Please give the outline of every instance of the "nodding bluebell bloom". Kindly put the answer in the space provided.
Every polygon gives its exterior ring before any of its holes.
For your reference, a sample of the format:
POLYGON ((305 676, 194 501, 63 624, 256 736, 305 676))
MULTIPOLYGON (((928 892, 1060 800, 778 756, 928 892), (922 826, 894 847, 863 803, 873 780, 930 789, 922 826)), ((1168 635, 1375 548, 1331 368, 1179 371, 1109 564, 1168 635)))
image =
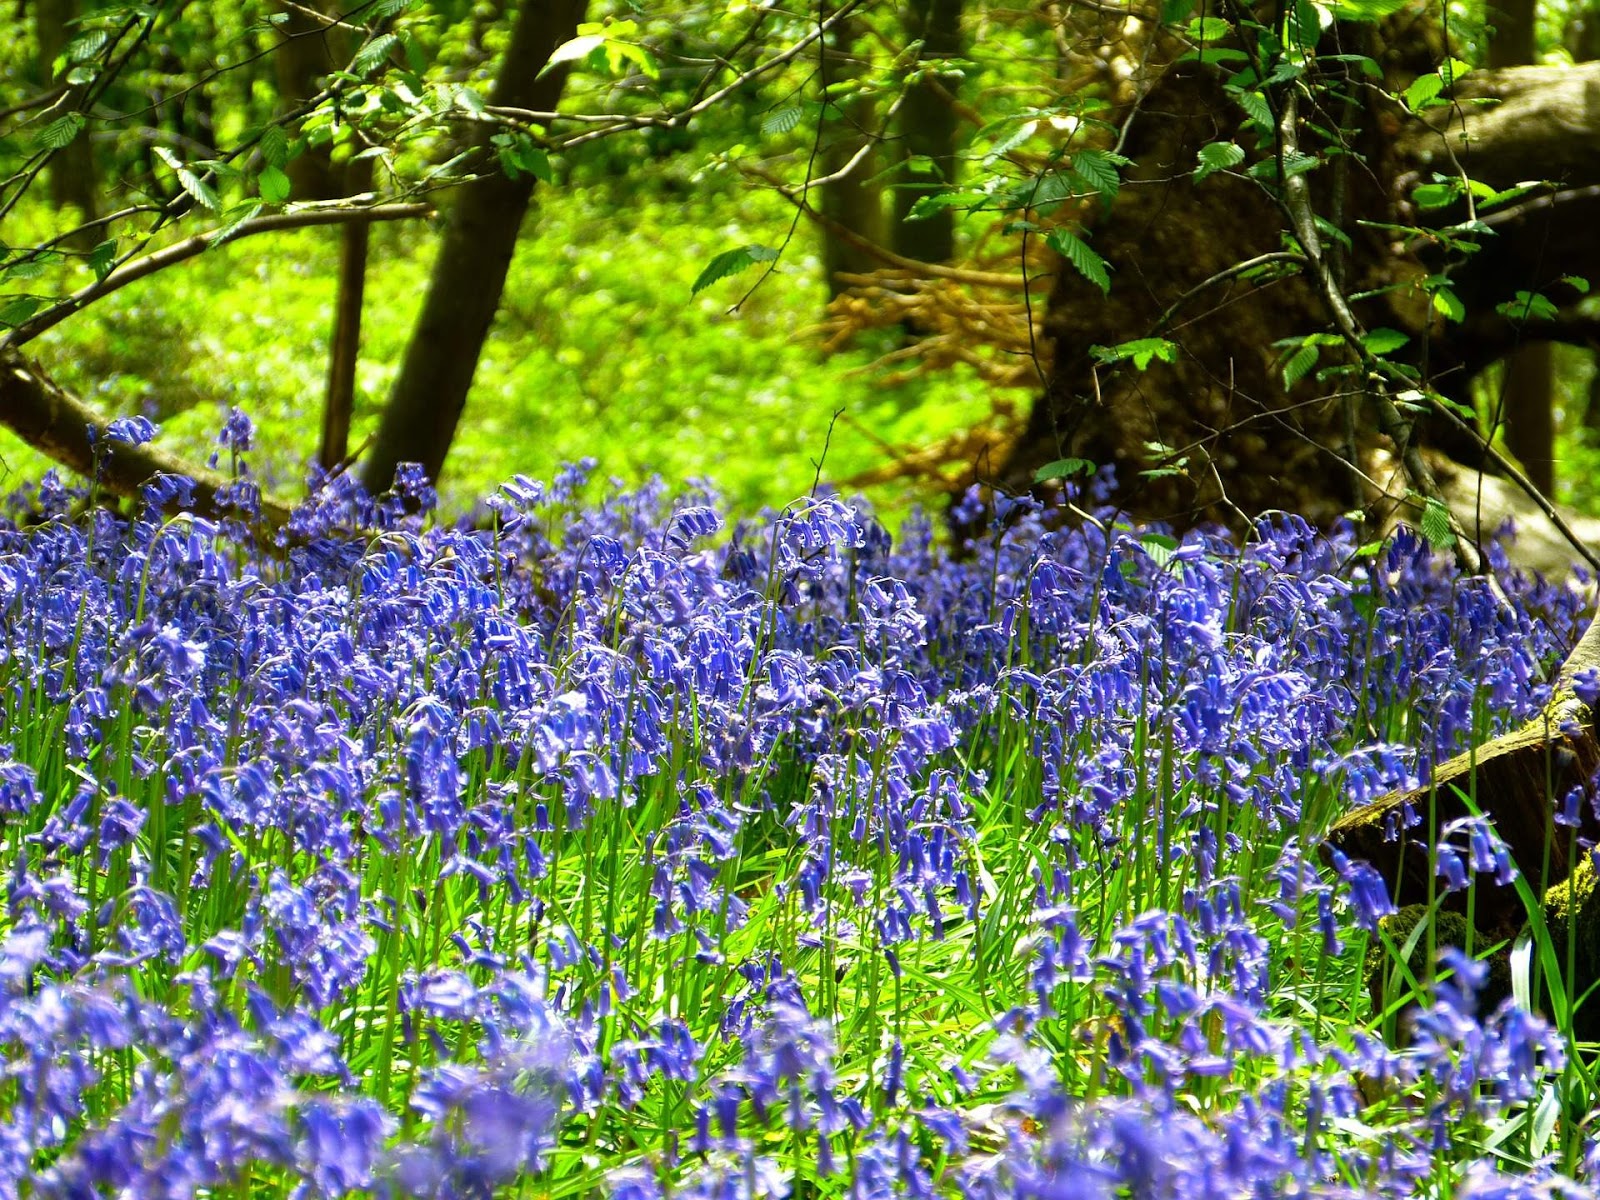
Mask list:
POLYGON ((142 416, 116 418, 107 424, 105 431, 106 440, 133 446, 139 446, 154 439, 158 431, 157 426, 147 418, 142 416))

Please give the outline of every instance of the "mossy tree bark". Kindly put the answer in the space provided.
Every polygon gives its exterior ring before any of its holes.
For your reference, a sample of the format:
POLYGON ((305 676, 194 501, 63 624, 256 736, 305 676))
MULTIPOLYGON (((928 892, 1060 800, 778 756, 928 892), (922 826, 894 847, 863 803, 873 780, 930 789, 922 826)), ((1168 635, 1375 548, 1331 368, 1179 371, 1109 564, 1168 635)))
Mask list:
MULTIPOLYGON (((1117 464, 1120 501, 1136 514, 1186 525, 1208 518, 1232 523, 1264 509, 1288 509, 1327 521, 1364 499, 1344 458, 1354 429, 1357 452, 1382 444, 1365 415, 1350 420, 1351 376, 1318 378, 1316 369, 1285 385, 1286 342, 1333 328, 1323 297, 1283 254, 1286 216, 1275 199, 1246 169, 1271 157, 1258 149, 1235 171, 1192 178, 1201 145, 1239 138, 1240 118, 1215 69, 1184 62, 1165 70, 1140 105, 1122 149, 1133 159, 1117 201, 1105 215, 1088 215, 1092 244, 1113 268, 1109 297, 1064 264, 1057 274, 1045 326, 1051 358, 1046 388, 995 482, 1025 491, 1039 465, 1067 456, 1117 464), (1103 367, 1092 351, 1155 333, 1177 345, 1175 362, 1103 367)), ((1561 280, 1567 274, 1600 278, 1600 148, 1600 66, 1521 67, 1475 72, 1456 85, 1455 98, 1420 121, 1360 91, 1369 107, 1351 114, 1360 168, 1338 173, 1325 163, 1309 176, 1318 214, 1341 226, 1351 242, 1344 286, 1363 327, 1397 329, 1409 342, 1395 357, 1424 371, 1431 387, 1454 399, 1470 399, 1469 381, 1520 344, 1536 341, 1594 342, 1599 325, 1577 307, 1579 293, 1561 280), (1493 235, 1465 262, 1436 250, 1427 237, 1404 240, 1385 230, 1424 218, 1439 228, 1466 219, 1464 205, 1419 213, 1411 205, 1415 184, 1461 171, 1496 188, 1543 177, 1563 180, 1562 188, 1486 214, 1493 235), (1516 321, 1495 310, 1519 290, 1539 290, 1559 307, 1553 317, 1516 321), (1459 324, 1441 319, 1422 284, 1445 270, 1468 315, 1459 324)), ((1474 462, 1477 440, 1438 423, 1421 435, 1461 461, 1474 462)))

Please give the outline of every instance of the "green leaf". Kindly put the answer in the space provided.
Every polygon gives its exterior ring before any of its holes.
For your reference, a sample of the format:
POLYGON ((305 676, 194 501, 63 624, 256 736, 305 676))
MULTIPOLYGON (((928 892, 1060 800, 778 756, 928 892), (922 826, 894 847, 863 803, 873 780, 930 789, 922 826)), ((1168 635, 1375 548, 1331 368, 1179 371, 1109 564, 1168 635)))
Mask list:
POLYGON ((1367 331, 1362 340, 1367 350, 1377 357, 1393 352, 1406 344, 1410 339, 1409 335, 1391 328, 1382 327, 1367 331))
POLYGON ((1421 533, 1429 545, 1437 549, 1449 549, 1455 545, 1455 536, 1452 529, 1449 509, 1439 500, 1429 496, 1424 505, 1421 520, 1421 533))
POLYGON ((573 38, 552 51, 545 65, 540 72, 541 76, 560 65, 582 61, 605 46, 607 39, 602 35, 590 34, 573 38))
POLYGON ((363 76, 384 63, 400 40, 395 34, 382 34, 361 47, 352 61, 350 69, 352 73, 363 76))
POLYGON ((1402 93, 1402 98, 1407 107, 1413 111, 1432 106, 1437 100, 1445 85, 1445 80, 1437 73, 1417 77, 1402 93))
POLYGON ((1064 229, 1050 230, 1046 237, 1047 244, 1063 256, 1079 273, 1105 293, 1109 292, 1110 280, 1108 263, 1080 237, 1064 229))
POLYGON ((262 200, 270 204, 280 204, 287 200, 291 192, 291 180, 287 173, 275 166, 268 165, 262 169, 258 176, 258 190, 262 200))
POLYGON ((1198 42, 1208 42, 1222 39, 1232 33, 1232 26, 1228 21, 1215 17, 1202 17, 1190 21, 1186 28, 1187 35, 1198 42))
POLYGON ((1079 458, 1064 458, 1042 465, 1034 474, 1034 483, 1041 483, 1080 474, 1092 474, 1096 468, 1092 462, 1079 458))
POLYGON ((1420 209, 1435 209, 1444 207, 1455 201, 1459 194, 1459 187, 1453 182, 1439 182, 1420 185, 1413 190, 1412 200, 1420 209))
POLYGON ((111 239, 100 243, 91 250, 87 260, 87 264, 96 277, 97 281, 103 281, 111 271, 117 254, 117 240, 111 239))
POLYGON ((211 247, 219 246, 234 238, 245 224, 261 213, 263 205, 256 203, 246 203, 229 210, 211 243, 211 247))
POLYGON ((1561 281, 1571 287, 1581 295, 1587 294, 1590 290, 1590 282, 1584 277, 1569 274, 1561 276, 1561 281))
POLYGON ((778 258, 778 251, 772 248, 758 245, 749 245, 720 253, 710 260, 692 285, 691 294, 696 294, 713 283, 738 273, 758 262, 769 262, 778 258))
POLYGON ((38 141, 39 147, 52 151, 59 151, 74 141, 85 125, 85 118, 79 113, 73 112, 62 115, 51 122, 39 134, 38 141))
MULTIPOLYGON (((1139 540, 1140 546, 1151 559, 1161 568, 1166 568, 1172 560, 1179 543, 1172 536, 1155 533, 1146 533, 1139 540)), ((1158 469, 1143 474, 1154 476, 1158 471, 1162 474, 1177 474, 1178 472, 1168 469, 1158 469)))
POLYGON ((969 191, 949 191, 920 196, 912 206, 906 216, 906 220, 922 220, 948 208, 973 208, 983 203, 988 197, 981 193, 969 191))
POLYGON ((1541 293, 1517 290, 1512 301, 1504 302, 1495 306, 1495 311, 1510 320, 1518 322, 1533 320, 1548 320, 1554 318, 1559 312, 1558 307, 1541 293))
POLYGON ((802 118, 804 109, 800 106, 796 105, 777 109, 767 114, 762 121, 761 128, 762 135, 769 137, 789 132, 798 126, 802 118))
POLYGON ((1270 108, 1261 92, 1254 90, 1242 90, 1234 93, 1234 97, 1250 121, 1270 131, 1274 123, 1270 108))
POLYGON ((32 296, 17 296, 0 307, 0 325, 14 328, 23 324, 37 312, 41 306, 40 298, 32 296))
POLYGON ((1110 365, 1123 361, 1132 360, 1137 370, 1144 371, 1156 360, 1171 363, 1175 362, 1178 348, 1175 343, 1156 337, 1133 340, 1109 347, 1096 345, 1091 347, 1090 353, 1100 363, 1110 365))
POLYGON ((1192 174, 1196 182, 1200 182, 1217 171, 1231 169, 1245 160, 1246 154, 1243 148, 1231 142, 1214 142, 1201 147, 1197 155, 1199 165, 1192 174))
POLYGON ((1450 321, 1458 323, 1464 320, 1466 313, 1465 305, 1450 288, 1441 286, 1434 290, 1432 296, 1432 307, 1450 321))
POLYGON ((220 211, 220 201, 215 191, 198 175, 186 167, 179 167, 176 172, 180 187, 198 203, 207 209, 214 212, 220 211))
POLYGON ((281 126, 270 126, 263 130, 259 142, 259 147, 263 160, 270 166, 281 170, 287 166, 289 156, 287 135, 281 126))
POLYGON ((1284 383, 1286 388, 1291 388, 1314 369, 1320 354, 1320 347, 1313 341, 1307 340, 1286 361, 1283 368, 1284 383))
POLYGON ((1118 168, 1128 165, 1129 160, 1123 156, 1107 151, 1087 149, 1078 152, 1072 157, 1071 168, 1090 188, 1109 200, 1115 197, 1120 187, 1121 179, 1118 168))

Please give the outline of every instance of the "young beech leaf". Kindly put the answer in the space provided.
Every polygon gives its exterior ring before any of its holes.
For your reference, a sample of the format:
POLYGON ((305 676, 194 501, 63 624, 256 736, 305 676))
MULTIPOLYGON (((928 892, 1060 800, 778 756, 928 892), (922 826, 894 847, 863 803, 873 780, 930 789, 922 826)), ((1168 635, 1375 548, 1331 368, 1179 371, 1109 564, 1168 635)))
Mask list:
POLYGON ((1199 165, 1192 174, 1196 182, 1200 182, 1215 172, 1232 168, 1240 164, 1246 156, 1243 148, 1231 142, 1214 142, 1201 147, 1197 155, 1199 165))
POLYGON ((692 294, 696 294, 713 283, 738 273, 757 262, 769 262, 778 258, 778 252, 773 248, 757 245, 749 245, 720 253, 710 260, 692 285, 692 294))
POLYGON ((261 199, 270 204, 282 203, 288 199, 291 191, 291 182, 288 174, 276 166, 268 165, 262 169, 258 177, 258 188, 261 199))
POLYGON ((1095 467, 1092 462, 1079 458, 1064 458, 1042 465, 1034 474, 1034 482, 1041 483, 1056 479, 1066 478, 1074 475, 1093 473, 1095 467))
POLYGON ((49 123, 40 134, 38 140, 41 147, 52 151, 59 150, 70 144, 84 127, 85 119, 80 113, 66 113, 49 123))
POLYGON ((1400 348, 1410 340, 1409 336, 1392 328, 1380 327, 1367 332, 1362 339, 1364 345, 1371 354, 1378 356, 1390 353, 1400 348))
POLYGON ((803 114, 803 109, 796 105, 778 109, 769 113, 762 121, 761 128, 763 136, 772 136, 789 132, 798 126, 803 114))
POLYGON ((1110 281, 1108 263, 1080 237, 1064 229, 1050 230, 1046 237, 1047 244, 1063 256, 1075 269, 1104 293, 1109 293, 1110 281))
POLYGON ((1140 338, 1110 347, 1092 346, 1090 352, 1097 361, 1107 365, 1131 359, 1138 370, 1144 371, 1156 360, 1171 363, 1176 361, 1177 345, 1163 338, 1140 338))
POLYGON ((1449 509, 1438 500, 1430 497, 1425 503, 1421 519, 1421 533, 1429 545, 1437 549, 1448 549, 1454 546, 1455 539, 1451 526, 1449 509))
POLYGON ((262 131, 259 142, 259 149, 262 157, 269 166, 280 169, 284 168, 288 161, 288 138, 281 126, 271 126, 262 131))

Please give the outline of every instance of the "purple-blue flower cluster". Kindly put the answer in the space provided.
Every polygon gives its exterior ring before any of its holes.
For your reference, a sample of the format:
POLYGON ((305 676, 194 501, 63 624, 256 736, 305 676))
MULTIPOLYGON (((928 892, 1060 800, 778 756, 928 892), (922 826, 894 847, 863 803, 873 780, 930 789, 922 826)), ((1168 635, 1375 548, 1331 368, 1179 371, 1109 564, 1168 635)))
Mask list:
MULTIPOLYGON (((1359 984, 1363 946, 1390 908, 1382 880, 1358 862, 1324 874, 1311 851, 1330 818, 1538 709, 1582 618, 1580 594, 1504 573, 1512 610, 1402 532, 1376 554, 1287 517, 1263 523, 1243 545, 1204 530, 1181 538, 1016 504, 982 538, 946 551, 920 519, 895 540, 861 507, 824 495, 725 529, 709 492, 596 491, 585 463, 547 484, 513 479, 471 524, 434 523, 425 480, 373 501, 340 476, 322 479, 283 531, 265 532, 242 460, 251 432, 232 420, 218 454, 240 472, 226 520, 168 514, 187 486, 162 478, 125 514, 47 477, 0 530, 0 870, 0 1194, 485 1196, 523 1180, 577 1196, 1120 1196, 1580 1194, 1584 1111, 1553 1116, 1557 1085, 1571 1092, 1566 1046, 1535 1011, 1476 1008, 1481 966, 1453 951, 1416 987, 1408 1041, 1386 1046, 1359 984)), ((1439 890, 1511 886, 1503 849, 1486 825, 1448 830, 1439 890)))

